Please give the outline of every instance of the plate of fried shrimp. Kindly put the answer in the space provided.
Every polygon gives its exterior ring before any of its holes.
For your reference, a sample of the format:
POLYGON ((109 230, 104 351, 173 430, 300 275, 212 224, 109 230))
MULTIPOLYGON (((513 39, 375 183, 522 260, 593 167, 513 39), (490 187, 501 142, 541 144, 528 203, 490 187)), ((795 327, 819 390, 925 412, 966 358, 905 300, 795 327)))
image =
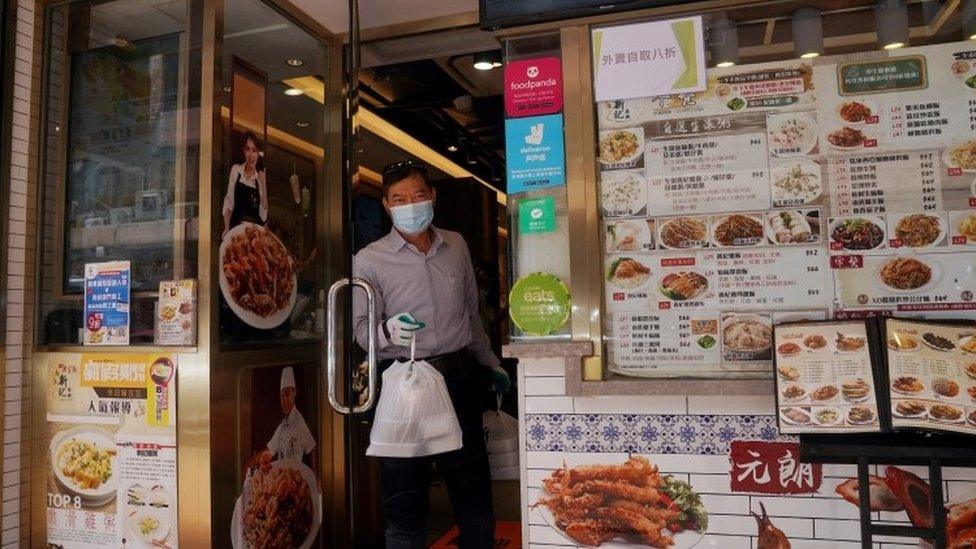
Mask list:
POLYGON ((620 548, 645 547, 687 549, 699 543, 707 530, 708 516, 700 497, 687 482, 670 475, 661 475, 657 466, 642 456, 631 456, 623 465, 599 464, 560 468, 543 480, 544 490, 536 506, 549 524, 573 543, 589 547, 620 548))

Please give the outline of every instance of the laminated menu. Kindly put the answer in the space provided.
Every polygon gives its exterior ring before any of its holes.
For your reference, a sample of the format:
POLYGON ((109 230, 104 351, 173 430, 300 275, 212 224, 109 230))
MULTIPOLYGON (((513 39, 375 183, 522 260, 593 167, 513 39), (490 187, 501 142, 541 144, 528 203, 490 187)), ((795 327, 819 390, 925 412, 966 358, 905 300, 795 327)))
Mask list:
POLYGON ((778 424, 781 433, 833 433, 878 432, 882 430, 878 384, 879 378, 872 359, 876 342, 874 324, 868 321, 830 321, 782 324, 774 327, 774 334, 778 424))
POLYGON ((885 323, 886 353, 891 402, 892 428, 915 428, 976 434, 976 324, 970 323, 947 324, 912 320, 887 319, 885 323))

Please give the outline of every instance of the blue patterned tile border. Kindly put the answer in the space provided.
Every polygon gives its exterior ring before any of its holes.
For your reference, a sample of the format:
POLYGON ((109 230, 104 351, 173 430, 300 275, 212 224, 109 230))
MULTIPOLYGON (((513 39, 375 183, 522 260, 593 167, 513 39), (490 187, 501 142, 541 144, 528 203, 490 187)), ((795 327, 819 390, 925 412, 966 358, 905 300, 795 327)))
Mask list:
POLYGON ((778 435, 775 415, 680 415, 595 414, 528 414, 524 417, 528 451, 558 451, 595 453, 628 452, 666 454, 725 455, 729 453, 729 442, 738 439, 767 440, 794 440, 778 435))

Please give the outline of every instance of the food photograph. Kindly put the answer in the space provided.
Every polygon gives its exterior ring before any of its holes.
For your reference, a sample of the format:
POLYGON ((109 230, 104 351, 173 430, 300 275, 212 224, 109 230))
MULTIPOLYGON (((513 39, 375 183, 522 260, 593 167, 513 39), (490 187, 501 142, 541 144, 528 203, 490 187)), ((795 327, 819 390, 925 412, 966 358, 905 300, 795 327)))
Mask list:
POLYGON ((770 243, 779 245, 788 244, 811 244, 820 242, 820 210, 787 210, 766 212, 766 234, 770 243))
POLYGON ((783 114, 770 115, 767 119, 767 140, 771 154, 779 157, 800 156, 810 154, 817 144, 818 127, 815 117, 807 113, 787 113, 783 114))
POLYGON ((613 287, 622 290, 635 290, 643 287, 651 277, 651 270, 643 261, 647 261, 647 259, 640 260, 629 257, 620 257, 613 260, 608 267, 606 278, 609 284, 613 287))
POLYGON ((877 217, 852 217, 846 218, 830 219, 829 234, 832 250, 865 251, 872 250, 882 247, 885 242, 885 222, 877 217))
POLYGON ((605 166, 624 167, 635 167, 642 158, 644 153, 644 134, 642 128, 627 128, 600 132, 599 141, 599 162, 605 166))
POLYGON ((712 230, 712 243, 718 247, 729 247, 754 246, 763 244, 764 238, 764 226, 762 214, 734 214, 732 215, 712 218, 710 223, 712 230))
POLYGON ((947 232, 947 222, 944 215, 938 215, 916 213, 912 214, 893 215, 887 215, 889 238, 900 245, 910 248, 926 248, 936 246, 943 243, 947 232))
POLYGON ((772 336, 771 322, 767 316, 748 313, 723 314, 722 331, 722 338, 724 358, 729 361, 748 361, 769 360, 771 356, 772 336))
MULTIPOLYGON (((49 445, 50 477, 49 486, 53 493, 68 496, 70 500, 76 500, 82 508, 104 511, 109 508, 113 513, 118 486, 118 478, 119 468, 115 435, 104 426, 88 425, 69 426, 61 423, 60 430, 53 432, 49 445)), ((57 424, 48 424, 51 429, 60 429, 57 424)))
POLYGON ((665 219, 658 219, 659 236, 658 241, 663 248, 675 250, 683 250, 707 247, 709 242, 709 231, 707 218, 699 217, 683 216, 665 219))
POLYGON ((621 252, 647 251, 654 249, 654 220, 620 220, 606 223, 606 253, 621 252))
POLYGON ((665 298, 676 301, 683 301, 701 298, 708 288, 708 281, 704 275, 694 271, 679 271, 677 272, 670 272, 662 277, 659 288, 660 292, 665 298))
POLYGON ((604 215, 609 217, 624 216, 641 216, 646 210, 647 204, 647 184, 641 172, 625 170, 621 171, 601 172, 600 177, 601 205, 604 215))
POLYGON ((258 329, 272 329, 282 324, 291 314, 297 295, 297 282, 294 261, 284 245, 272 231, 260 225, 244 222, 229 230, 222 240, 219 250, 221 261, 219 284, 223 297, 233 312, 246 324, 258 329))
POLYGON ((799 158, 777 163, 771 166, 772 200, 775 207, 796 207, 816 203, 824 193, 824 183, 822 178, 820 165, 813 161, 808 159, 799 158))
POLYGON ((244 482, 242 492, 235 505, 231 531, 231 539, 234 549, 309 549, 313 544, 322 521, 322 502, 314 473, 305 464, 291 460, 279 460, 271 463, 268 471, 257 468, 250 471, 244 482))
POLYGON ((658 467, 642 456, 633 455, 621 465, 594 464, 559 468, 542 480, 544 491, 532 507, 541 511, 547 523, 570 542, 587 547, 637 548, 642 547, 684 549, 696 546, 708 529, 708 514, 702 499, 688 482, 675 476, 661 474, 658 467))

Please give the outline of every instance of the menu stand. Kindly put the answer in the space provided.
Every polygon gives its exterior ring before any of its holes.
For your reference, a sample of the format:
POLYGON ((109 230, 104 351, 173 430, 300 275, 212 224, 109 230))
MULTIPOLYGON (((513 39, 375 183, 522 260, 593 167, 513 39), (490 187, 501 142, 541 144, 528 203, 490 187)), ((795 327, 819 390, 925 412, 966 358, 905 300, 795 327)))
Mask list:
POLYGON ((943 498, 942 467, 976 467, 976 441, 971 437, 937 433, 884 433, 880 434, 836 435, 800 435, 800 455, 803 462, 843 464, 856 464, 858 470, 860 523, 862 548, 871 549, 873 535, 931 539, 934 549, 946 549, 946 516, 943 498), (933 528, 871 523, 870 499, 869 464, 900 465, 926 465, 929 471, 930 504, 934 521, 933 528))

